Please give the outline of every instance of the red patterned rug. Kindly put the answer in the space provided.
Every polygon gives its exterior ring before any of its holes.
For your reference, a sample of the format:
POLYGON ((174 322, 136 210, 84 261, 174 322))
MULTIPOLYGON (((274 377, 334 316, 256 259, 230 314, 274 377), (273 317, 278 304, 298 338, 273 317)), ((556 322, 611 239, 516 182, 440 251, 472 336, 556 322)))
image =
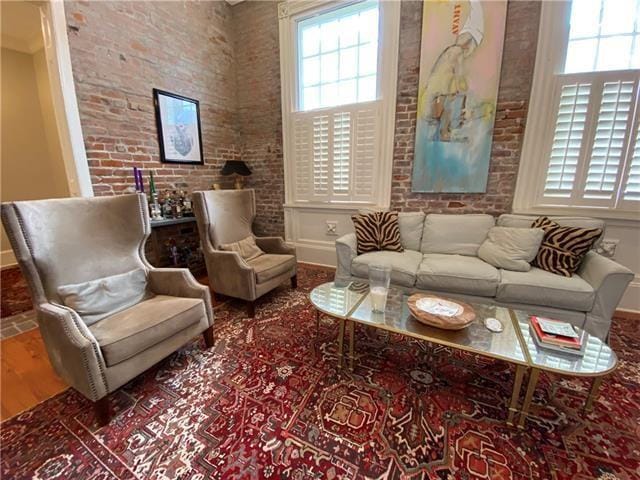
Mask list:
POLYGON ((593 413, 584 416, 581 411, 588 386, 583 380, 559 380, 553 395, 550 379, 544 375, 534 398, 536 419, 531 420, 523 432, 505 424, 505 404, 511 389, 513 373, 508 365, 438 348, 431 364, 424 343, 393 335, 357 330, 359 359, 354 374, 336 369, 336 324, 326 318, 316 334, 315 314, 305 295, 311 287, 331 278, 329 271, 302 267, 299 291, 282 287, 259 303, 255 320, 244 318, 244 305, 231 303, 216 313, 216 347, 206 352, 200 338, 109 397, 118 414, 107 427, 95 429, 90 404, 71 389, 2 424, 1 429, 2 478, 77 479, 144 478, 169 479, 424 479, 625 479, 640 478, 640 323, 627 320, 617 321, 611 341, 621 360, 619 369, 605 381, 593 413))

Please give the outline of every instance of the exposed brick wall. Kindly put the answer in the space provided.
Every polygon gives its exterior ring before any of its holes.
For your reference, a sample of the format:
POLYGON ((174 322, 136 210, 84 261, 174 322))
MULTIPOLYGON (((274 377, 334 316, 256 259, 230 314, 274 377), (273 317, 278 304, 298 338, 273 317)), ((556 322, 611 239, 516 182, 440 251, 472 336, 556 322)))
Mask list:
POLYGON ((402 4, 401 13, 400 48, 391 208, 404 211, 420 210, 457 213, 478 212, 498 214, 510 211, 512 203, 520 156, 535 59, 540 10, 540 3, 536 1, 510 1, 508 5, 506 29, 502 66, 487 190, 485 194, 435 194, 411 192, 411 177, 413 164, 417 106, 422 16, 422 2, 404 0, 402 4))
POLYGON ((284 235, 284 218, 283 214, 284 192, 284 172, 282 142, 282 128, 279 49, 279 30, 277 8, 277 1, 245 1, 233 7, 233 26, 235 42, 237 85, 237 110, 241 156, 248 164, 254 173, 246 183, 256 189, 256 196, 259 208, 254 228, 258 234, 273 235, 284 235))
POLYGON ((133 190, 132 166, 143 167, 147 175, 150 170, 154 170, 159 188, 198 190, 210 188, 214 180, 230 186, 232 180, 219 177, 219 171, 225 160, 238 158, 238 131, 236 117, 235 55, 233 50, 231 8, 226 2, 83 2, 65 3, 72 63, 81 120, 94 191, 98 195, 120 194, 133 190), (200 100, 204 166, 161 164, 160 159, 152 93, 154 87, 200 100))

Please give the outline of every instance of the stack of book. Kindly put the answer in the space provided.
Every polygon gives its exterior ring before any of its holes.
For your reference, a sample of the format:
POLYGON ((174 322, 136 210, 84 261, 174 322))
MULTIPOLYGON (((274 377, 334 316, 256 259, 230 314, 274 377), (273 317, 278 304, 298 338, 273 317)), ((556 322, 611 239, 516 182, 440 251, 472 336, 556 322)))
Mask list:
POLYGON ((532 316, 530 320, 531 325, 532 337, 538 346, 552 350, 575 355, 583 355, 583 335, 577 333, 574 327, 569 323, 536 316, 532 316))

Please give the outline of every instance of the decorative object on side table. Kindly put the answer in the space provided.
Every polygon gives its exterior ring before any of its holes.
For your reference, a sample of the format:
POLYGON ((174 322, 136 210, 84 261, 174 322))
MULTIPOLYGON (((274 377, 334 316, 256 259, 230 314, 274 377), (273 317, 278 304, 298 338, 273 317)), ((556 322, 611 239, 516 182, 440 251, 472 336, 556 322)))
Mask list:
POLYGON ((163 163, 196 164, 204 165, 202 145, 199 104, 198 100, 191 99, 186 97, 157 89, 153 89, 154 102, 160 150, 160 158, 163 163))
POLYGON ((158 195, 155 186, 153 172, 150 172, 150 189, 151 201, 149 206, 150 210, 151 220, 162 220, 162 210, 160 205, 158 201, 158 195))
POLYGON ((372 301, 372 311, 383 313, 385 309, 390 282, 391 274, 391 267, 387 265, 369 265, 369 277, 370 293, 372 301))
POLYGON ((235 175, 235 180, 234 185, 235 189, 239 190, 243 189, 244 183, 242 177, 248 176, 252 173, 244 161, 238 160, 230 160, 226 162, 221 171, 221 174, 225 176, 235 175))
POLYGON ((447 330, 460 330, 465 328, 476 319, 476 315, 474 309, 469 305, 463 302, 451 300, 421 293, 417 293, 408 297, 408 306, 410 311, 419 322, 432 326, 447 330))

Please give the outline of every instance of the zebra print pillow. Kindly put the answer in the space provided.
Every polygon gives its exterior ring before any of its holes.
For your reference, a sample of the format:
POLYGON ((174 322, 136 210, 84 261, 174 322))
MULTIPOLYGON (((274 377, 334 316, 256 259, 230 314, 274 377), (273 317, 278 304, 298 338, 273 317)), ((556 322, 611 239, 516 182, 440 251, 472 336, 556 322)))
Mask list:
POLYGON ((352 215, 352 220, 354 224, 357 241, 357 251, 358 255, 372 251, 387 250, 401 252, 404 250, 400 242, 400 235, 397 212, 375 212, 367 214, 352 215))
POLYGON ((562 226, 546 217, 540 217, 532 223, 531 228, 542 228, 545 233, 542 243, 532 265, 555 274, 571 277, 579 268, 585 255, 602 233, 602 229, 598 228, 589 229, 574 227, 562 226))

